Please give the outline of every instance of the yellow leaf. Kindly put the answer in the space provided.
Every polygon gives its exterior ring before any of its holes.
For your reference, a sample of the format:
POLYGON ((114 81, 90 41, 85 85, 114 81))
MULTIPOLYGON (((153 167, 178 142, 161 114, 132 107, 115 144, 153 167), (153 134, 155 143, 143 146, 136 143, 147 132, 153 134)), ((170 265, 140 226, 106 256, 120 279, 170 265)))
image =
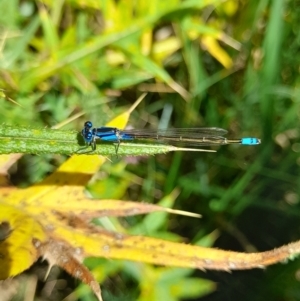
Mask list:
POLYGON ((156 61, 160 63, 162 63, 164 59, 165 59, 172 54, 182 47, 180 40, 176 37, 170 37, 164 40, 155 42, 155 43, 153 46, 153 56, 156 61))
POLYGON ((211 36, 206 35, 201 38, 201 42, 209 53, 219 61, 226 69, 230 69, 232 67, 233 63, 231 58, 230 57, 223 48, 219 45, 217 39, 211 36))
POLYGON ((224 2, 223 1, 222 5, 219 6, 221 7, 217 7, 217 10, 222 10, 222 12, 225 12, 228 16, 232 17, 237 11, 239 7, 239 1, 233 0, 228 0, 224 2))
POLYGON ((152 47, 153 39, 153 33, 152 29, 145 29, 142 34, 141 39, 141 53, 146 56, 148 56, 150 53, 152 47))
POLYGON ((16 275, 28 268, 38 259, 38 254, 36 249, 33 244, 33 239, 36 239, 41 242, 45 241, 46 235, 42 226, 36 219, 30 216, 22 210, 4 203, 0 202, 0 229, 5 224, 5 235, 3 235, 3 231, 0 231, 2 234, 2 238, 0 235, 0 280, 2 280, 16 275))

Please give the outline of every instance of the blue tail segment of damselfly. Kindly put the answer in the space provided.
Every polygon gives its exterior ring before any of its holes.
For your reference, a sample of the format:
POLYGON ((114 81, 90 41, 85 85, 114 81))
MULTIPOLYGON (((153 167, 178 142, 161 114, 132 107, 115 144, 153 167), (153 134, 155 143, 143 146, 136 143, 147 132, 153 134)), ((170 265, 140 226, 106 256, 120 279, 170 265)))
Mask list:
POLYGON ((91 146, 94 151, 96 148, 96 140, 101 140, 104 142, 116 143, 116 154, 121 142, 135 141, 155 141, 159 143, 167 144, 175 146, 177 145, 195 148, 201 146, 215 146, 231 144, 252 145, 257 145, 261 143, 259 138, 248 137, 239 139, 228 139, 222 136, 228 133, 226 130, 214 127, 200 128, 178 128, 162 130, 135 129, 127 130, 122 130, 112 127, 105 127, 93 128, 92 122, 88 121, 84 123, 84 127, 81 133, 86 144, 91 146))

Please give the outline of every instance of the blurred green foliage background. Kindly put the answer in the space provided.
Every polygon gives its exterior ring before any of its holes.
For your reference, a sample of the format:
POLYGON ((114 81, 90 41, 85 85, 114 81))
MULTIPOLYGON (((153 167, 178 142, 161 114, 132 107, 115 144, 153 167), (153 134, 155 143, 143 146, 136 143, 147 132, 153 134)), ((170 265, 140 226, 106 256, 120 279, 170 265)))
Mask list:
MULTIPOLYGON (((129 233, 139 234, 245 252, 269 250, 300 238, 299 118, 300 114, 299 72, 300 26, 300 1, 269 0, 185 0, 152 1, 138 0, 48 0, 43 1, 0 0, 0 7, 0 122, 23 126, 50 127, 78 113, 85 114, 64 127, 80 130, 85 120, 92 120, 94 124, 100 126, 127 108, 144 92, 148 92, 147 97, 132 114, 130 125, 137 128, 217 126, 229 130, 228 137, 256 136, 262 139, 262 144, 256 147, 236 146, 221 147, 216 154, 176 153, 147 158, 114 158, 105 164, 90 189, 97 198, 116 198, 159 203, 176 196, 175 208, 203 214, 202 220, 178 216, 152 215, 121 220, 101 219, 102 225, 113 230, 125 227, 129 233)), ((173 268, 153 267, 140 263, 116 262, 95 259, 87 261, 88 266, 98 272, 105 300, 284 300, 300 300, 300 259, 261 270, 227 272, 209 271, 205 272, 173 268)), ((50 155, 44 156, 24 156, 10 174, 14 185, 27 186, 41 179, 56 168, 66 158, 50 155)), ((69 279, 64 289, 55 287, 49 296, 44 292, 42 281, 36 292, 36 300, 61 300, 76 288, 78 295, 71 300, 96 300, 89 290, 76 284, 73 279, 56 271, 56 277, 69 279)))

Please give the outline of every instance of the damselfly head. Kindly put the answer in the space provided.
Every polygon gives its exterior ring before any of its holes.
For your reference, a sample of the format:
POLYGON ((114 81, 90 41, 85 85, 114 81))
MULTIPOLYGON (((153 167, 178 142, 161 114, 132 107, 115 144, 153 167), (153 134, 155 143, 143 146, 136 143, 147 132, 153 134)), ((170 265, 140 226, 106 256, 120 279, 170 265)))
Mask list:
POLYGON ((93 126, 91 121, 86 121, 84 124, 84 128, 88 130, 90 130, 92 127, 93 126))

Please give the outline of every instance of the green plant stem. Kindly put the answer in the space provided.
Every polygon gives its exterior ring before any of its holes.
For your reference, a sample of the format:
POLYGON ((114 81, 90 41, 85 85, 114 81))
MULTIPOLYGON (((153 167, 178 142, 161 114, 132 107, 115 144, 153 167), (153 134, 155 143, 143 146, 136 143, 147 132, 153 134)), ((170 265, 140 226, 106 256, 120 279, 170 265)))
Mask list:
MULTIPOLYGON (((48 129, 42 129, 22 128, 15 126, 2 125, 0 128, 0 154, 20 153, 33 154, 58 154, 71 155, 75 154, 79 155, 84 154, 94 155, 92 154, 107 155, 116 155, 116 144, 112 143, 105 143, 99 140, 97 142, 97 146, 95 151, 92 151, 91 146, 86 146, 80 133, 76 131, 72 131, 48 129)), ((181 150, 173 146, 161 144, 125 143, 121 143, 118 151, 118 155, 129 155, 133 156, 140 155, 152 155, 166 153, 170 151, 181 150)))

